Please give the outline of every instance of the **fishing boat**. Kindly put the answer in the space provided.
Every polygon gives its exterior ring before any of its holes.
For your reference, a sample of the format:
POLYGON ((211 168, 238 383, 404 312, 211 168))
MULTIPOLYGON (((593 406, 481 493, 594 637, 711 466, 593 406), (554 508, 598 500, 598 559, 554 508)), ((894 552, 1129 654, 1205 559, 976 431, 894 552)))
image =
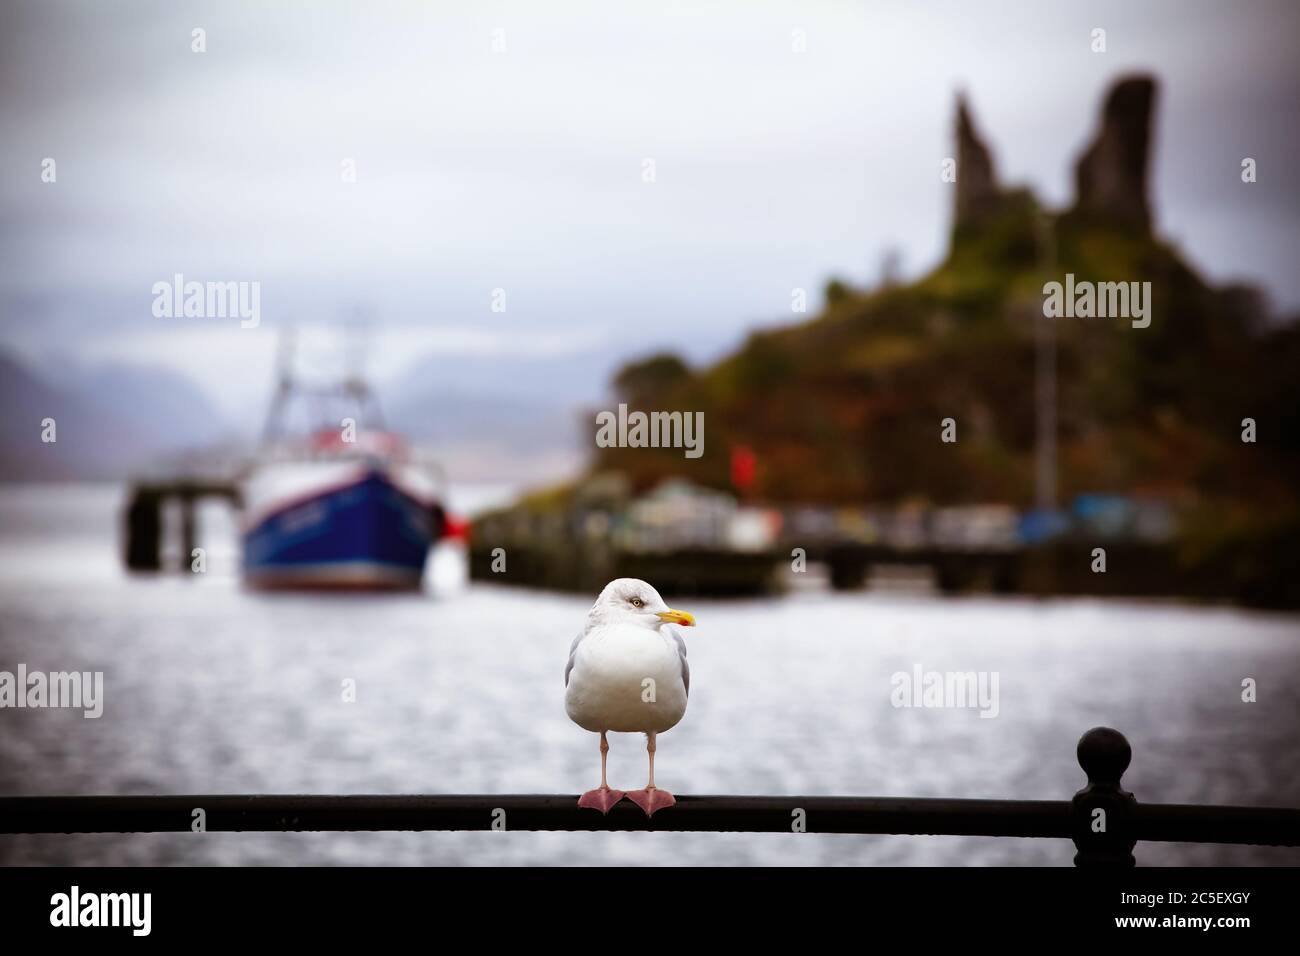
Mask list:
POLYGON ((334 385, 307 387, 282 362, 279 385, 268 418, 261 452, 247 470, 242 483, 244 513, 242 522, 243 572, 246 583, 255 588, 395 590, 420 588, 430 547, 448 531, 441 476, 434 465, 416 460, 404 439, 384 428, 377 402, 363 378, 353 375, 334 385), (295 432, 291 423, 307 407, 316 425, 295 432))

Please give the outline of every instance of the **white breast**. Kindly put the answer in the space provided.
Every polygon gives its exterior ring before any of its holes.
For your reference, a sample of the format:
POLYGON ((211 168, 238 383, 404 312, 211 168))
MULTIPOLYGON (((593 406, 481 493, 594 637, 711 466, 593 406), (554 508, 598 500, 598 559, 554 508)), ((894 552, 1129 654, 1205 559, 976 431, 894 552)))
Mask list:
POLYGON ((678 650, 672 638, 658 629, 632 625, 614 625, 593 629, 578 645, 566 692, 566 711, 574 722, 591 732, 663 732, 676 725, 685 713, 687 700, 678 650))

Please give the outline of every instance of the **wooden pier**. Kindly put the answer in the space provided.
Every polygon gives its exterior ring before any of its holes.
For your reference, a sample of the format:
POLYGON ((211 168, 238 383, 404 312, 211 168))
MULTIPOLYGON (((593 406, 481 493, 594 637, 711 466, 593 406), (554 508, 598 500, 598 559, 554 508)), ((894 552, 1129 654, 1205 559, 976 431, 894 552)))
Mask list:
POLYGON ((189 570, 193 550, 198 546, 196 508, 201 499, 212 498, 228 501, 237 508, 242 498, 235 482, 226 479, 186 479, 138 483, 133 486, 124 518, 124 559, 128 570, 145 572, 162 570, 164 527, 164 506, 173 500, 179 504, 181 516, 180 569, 189 570))

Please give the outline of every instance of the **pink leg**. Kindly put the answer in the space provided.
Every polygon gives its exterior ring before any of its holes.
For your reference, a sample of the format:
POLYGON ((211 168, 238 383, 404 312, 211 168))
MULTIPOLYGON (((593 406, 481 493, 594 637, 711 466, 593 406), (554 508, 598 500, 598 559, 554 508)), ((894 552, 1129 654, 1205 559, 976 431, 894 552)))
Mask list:
POLYGON ((670 792, 656 787, 654 780, 654 758, 656 750, 656 733, 647 733, 647 750, 649 761, 649 776, 646 788, 628 793, 628 798, 638 805, 648 816, 652 816, 658 810, 675 805, 675 798, 670 792))
POLYGON ((602 732, 600 738, 601 766, 601 782, 598 788, 587 792, 582 795, 578 802, 579 807, 595 808, 607 815, 612 807, 623 798, 624 793, 610 788, 607 783, 607 756, 609 749, 606 733, 602 732))

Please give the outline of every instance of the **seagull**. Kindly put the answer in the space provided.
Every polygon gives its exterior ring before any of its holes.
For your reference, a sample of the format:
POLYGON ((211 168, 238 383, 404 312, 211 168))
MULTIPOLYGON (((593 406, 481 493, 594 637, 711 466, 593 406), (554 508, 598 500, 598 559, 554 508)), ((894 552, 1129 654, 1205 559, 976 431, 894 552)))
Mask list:
POLYGON ((673 794, 655 786, 654 769, 657 736, 679 723, 686 710, 690 679, 685 643, 672 625, 695 626, 695 618, 688 612, 670 609, 653 586, 636 578, 618 578, 607 584, 587 615, 585 628, 572 643, 565 672, 567 716, 583 729, 600 734, 601 786, 582 795, 577 805, 597 809, 606 814, 625 795, 651 817, 658 809, 675 805, 673 794), (646 788, 626 794, 609 787, 606 776, 608 746, 607 732, 645 732, 650 774, 646 788))

